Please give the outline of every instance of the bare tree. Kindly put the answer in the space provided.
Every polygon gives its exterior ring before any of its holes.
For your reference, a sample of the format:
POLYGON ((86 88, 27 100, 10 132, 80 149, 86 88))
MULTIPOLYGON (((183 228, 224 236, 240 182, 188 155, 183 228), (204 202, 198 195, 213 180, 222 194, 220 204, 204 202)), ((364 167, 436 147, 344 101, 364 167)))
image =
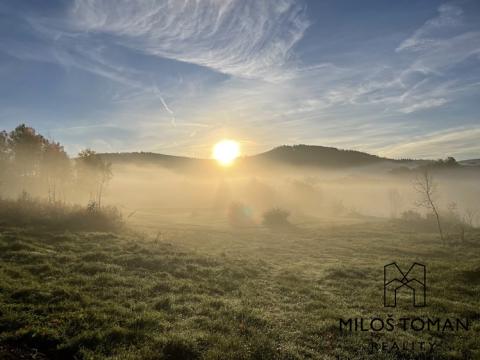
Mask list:
POLYGON ((471 229, 475 227, 476 213, 476 211, 472 209, 466 209, 461 217, 459 222, 460 226, 460 237, 462 242, 466 241, 465 240, 465 235, 466 231, 471 229))
POLYGON ((84 184, 88 190, 90 195, 90 203, 93 208, 97 207, 101 207, 102 200, 104 189, 113 176, 111 167, 111 163, 107 162, 93 150, 87 149, 80 152, 76 161, 77 175, 78 180, 84 184))
POLYGON ((420 200, 419 200, 416 205, 430 210, 435 217, 437 223, 440 239, 444 245, 445 241, 443 233, 439 214, 436 203, 437 188, 437 184, 434 179, 433 175, 430 173, 428 169, 423 169, 421 173, 417 175, 417 176, 414 182, 414 187, 417 192, 420 196, 420 200))
POLYGON ((472 208, 467 208, 464 213, 463 220, 468 226, 472 228, 475 227, 475 222, 477 215, 477 210, 471 209, 472 208))

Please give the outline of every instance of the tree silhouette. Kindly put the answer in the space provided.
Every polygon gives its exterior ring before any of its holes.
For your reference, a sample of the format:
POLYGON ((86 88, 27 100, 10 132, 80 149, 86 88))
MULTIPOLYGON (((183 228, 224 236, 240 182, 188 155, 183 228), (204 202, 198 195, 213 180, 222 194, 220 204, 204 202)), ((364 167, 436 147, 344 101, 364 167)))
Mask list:
POLYGON ((111 163, 106 161, 94 151, 90 149, 85 149, 79 153, 76 162, 78 179, 88 190, 90 198, 89 200, 94 209, 96 207, 101 207, 102 199, 105 187, 111 179, 112 177, 111 163))
POLYGON ((1 197, 1 192, 7 180, 8 169, 9 165, 9 155, 8 138, 8 134, 4 131, 0 131, 0 195, 1 197))
POLYGON ((18 176, 22 191, 25 191, 32 179, 38 176, 40 168, 40 161, 45 140, 42 136, 36 133, 35 129, 22 124, 9 133, 7 140, 8 146, 11 152, 15 176, 18 176))
POLYGON ((48 198, 50 202, 56 202, 59 189, 71 178, 71 164, 68 156, 63 147, 57 142, 53 142, 45 141, 41 166, 42 175, 47 184, 48 192, 48 198))

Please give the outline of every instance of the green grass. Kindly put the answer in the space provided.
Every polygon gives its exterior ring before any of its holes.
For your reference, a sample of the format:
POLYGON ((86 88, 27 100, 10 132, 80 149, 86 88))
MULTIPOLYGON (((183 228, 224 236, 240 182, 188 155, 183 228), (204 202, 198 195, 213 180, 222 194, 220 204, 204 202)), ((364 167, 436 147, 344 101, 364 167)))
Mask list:
POLYGON ((405 359, 406 352, 381 353, 370 350, 369 340, 432 338, 443 342, 441 351, 435 354, 435 359, 480 359, 480 233, 468 233, 467 243, 441 247, 435 234, 414 234, 385 223, 302 228, 289 232, 274 232, 263 229, 235 230, 203 226, 164 226, 159 235, 135 234, 53 232, 8 228, 0 228, 0 358, 18 354, 28 357, 39 351, 38 359, 320 359, 405 359), (340 333, 339 318, 386 316, 393 313, 397 316, 419 316, 461 318, 468 317, 473 321, 469 332, 419 334, 401 331, 390 333, 340 333), (383 308, 383 265, 396 260, 405 267, 416 261, 426 264, 428 271, 428 307, 416 310, 405 304, 394 310, 383 308))

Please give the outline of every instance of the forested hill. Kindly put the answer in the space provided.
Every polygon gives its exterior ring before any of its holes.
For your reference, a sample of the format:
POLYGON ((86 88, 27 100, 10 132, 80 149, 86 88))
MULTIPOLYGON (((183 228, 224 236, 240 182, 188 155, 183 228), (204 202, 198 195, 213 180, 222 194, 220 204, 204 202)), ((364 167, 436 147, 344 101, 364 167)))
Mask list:
MULTIPOLYGON (((350 167, 361 166, 385 162, 400 163, 407 160, 394 160, 380 157, 362 152, 350 150, 342 150, 330 147, 303 145, 296 145, 292 146, 281 146, 257 155, 243 157, 237 161, 245 165, 264 165, 268 163, 278 165, 306 166, 313 167, 343 168, 350 167)), ((115 164, 156 164, 165 167, 172 168, 188 166, 203 166, 208 164, 212 164, 213 160, 209 159, 202 159, 168 155, 146 152, 136 152, 134 153, 109 153, 99 154, 106 160, 115 164)))
POLYGON ((308 166, 317 166, 334 168, 337 167, 347 167, 368 165, 388 161, 396 161, 389 159, 380 157, 366 153, 352 150, 341 150, 336 148, 330 147, 306 145, 296 145, 292 146, 281 146, 252 157, 251 159, 266 160, 289 165, 308 166))
MULTIPOLYGON (((437 169, 450 169, 454 168, 468 170, 480 169, 478 160, 469 160, 457 162, 453 157, 437 160, 392 159, 352 150, 343 150, 331 147, 308 145, 298 145, 288 146, 284 145, 256 155, 242 157, 236 161, 238 167, 246 169, 263 168, 271 166, 294 166, 316 168, 343 169, 368 166, 380 164, 392 169, 406 170, 424 166, 437 169)), ((104 153, 99 155, 107 161, 113 164, 154 165, 172 169, 186 169, 204 171, 217 168, 215 161, 211 159, 203 159, 169 155, 147 152, 135 152, 133 153, 104 153)))

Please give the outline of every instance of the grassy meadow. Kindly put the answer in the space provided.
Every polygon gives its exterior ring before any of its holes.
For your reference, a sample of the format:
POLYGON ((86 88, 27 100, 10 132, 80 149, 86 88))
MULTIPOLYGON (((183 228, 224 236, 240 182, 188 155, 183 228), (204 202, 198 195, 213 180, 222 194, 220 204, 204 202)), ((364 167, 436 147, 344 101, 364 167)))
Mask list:
POLYGON ((441 246, 436 233, 417 233, 388 221, 356 221, 326 225, 314 222, 276 232, 262 227, 234 229, 218 224, 155 224, 139 214, 136 225, 119 232, 80 232, 3 226, 0 230, 0 359, 308 359, 479 359, 480 352, 480 231, 472 230, 466 234, 465 241, 441 246), (391 315, 413 317, 470 318, 470 331, 417 333, 397 329, 393 332, 340 332, 338 319, 384 317, 391 315), (427 265, 427 308, 414 308, 406 302, 394 309, 383 307, 383 266, 393 261, 406 268, 416 261, 427 265), (422 340, 442 343, 435 352, 372 349, 370 341, 392 341, 422 340))

